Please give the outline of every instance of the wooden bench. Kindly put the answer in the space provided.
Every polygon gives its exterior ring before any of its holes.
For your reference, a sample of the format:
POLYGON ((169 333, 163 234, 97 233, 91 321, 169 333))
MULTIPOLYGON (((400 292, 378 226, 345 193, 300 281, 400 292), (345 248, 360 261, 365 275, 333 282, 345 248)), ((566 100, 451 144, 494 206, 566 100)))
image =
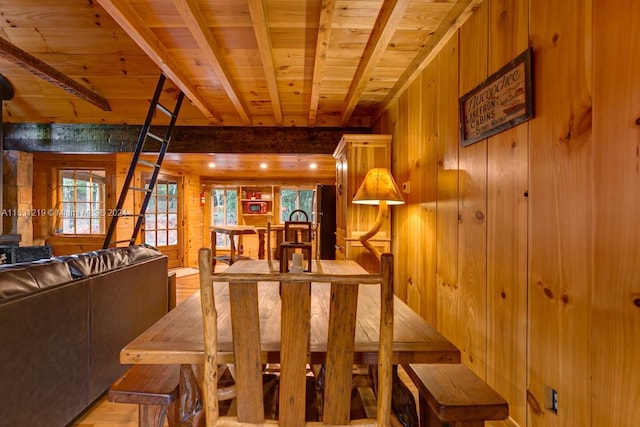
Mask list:
POLYGON ((508 417, 508 403, 496 391, 464 365, 460 364, 413 364, 402 366, 418 389, 419 397, 420 427, 438 427, 447 425, 451 427, 483 427, 485 420, 502 420, 508 417))
POLYGON ((169 427, 179 426, 179 395, 180 365, 148 365, 140 364, 132 367, 117 380, 113 384, 109 389, 108 396, 109 401, 119 403, 129 403, 139 405, 139 426, 147 426, 162 427, 166 416, 169 427))

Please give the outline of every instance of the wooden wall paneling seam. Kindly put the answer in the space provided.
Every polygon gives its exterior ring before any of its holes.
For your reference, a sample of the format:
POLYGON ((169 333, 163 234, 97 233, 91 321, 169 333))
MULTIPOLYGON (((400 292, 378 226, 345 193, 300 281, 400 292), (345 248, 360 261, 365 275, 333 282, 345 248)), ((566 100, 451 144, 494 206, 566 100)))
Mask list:
POLYGON ((421 158, 420 156, 418 187, 413 182, 410 189, 419 195, 418 202, 421 220, 424 226, 420 240, 424 248, 423 275, 420 284, 420 292, 421 296, 420 315, 434 325, 436 321, 437 301, 437 250, 436 246, 437 218, 437 172, 439 135, 438 128, 439 117, 438 100, 438 84, 437 80, 438 70, 437 64, 428 64, 421 76, 422 84, 421 97, 423 98, 421 111, 417 121, 423 124, 421 135, 421 158))
POLYGON ((640 364, 640 254, 637 249, 640 238, 638 223, 640 176, 638 172, 638 148, 640 144, 640 55, 640 34, 637 30, 637 18, 640 14, 640 3, 623 0, 593 0, 593 115, 594 219, 593 261, 594 273, 590 312, 592 331, 589 352, 592 356, 590 368, 591 386, 591 426, 633 426, 640 420, 640 375, 637 368, 640 364))
MULTIPOLYGON (((487 305, 486 256, 487 234, 486 220, 487 214, 486 204, 487 192, 487 139, 460 149, 459 167, 461 171, 460 190, 459 194, 460 208, 459 257, 458 271, 459 293, 458 317, 462 320, 455 343, 461 350, 463 361, 479 376, 484 379, 486 375, 487 305)), ((488 75, 487 62, 488 34, 488 2, 484 2, 460 30, 460 93, 464 94, 485 80, 488 75)))
MULTIPOLYGON (((487 257, 487 316, 487 382, 508 400, 510 420, 525 427, 527 416, 526 398, 527 380, 527 289, 528 201, 526 193, 528 188, 528 122, 491 137, 488 142, 487 257)), ((489 4, 489 75, 528 48, 528 2, 512 0, 492 0, 489 4)))
POLYGON ((570 0, 560 3, 548 0, 537 0, 530 3, 530 37, 534 50, 536 118, 529 122, 530 136, 530 178, 529 201, 530 206, 529 293, 529 377, 528 398, 530 413, 529 426, 590 425, 592 387, 590 377, 591 358, 589 305, 593 283, 593 163, 591 66, 591 0, 570 0), (558 413, 546 409, 550 387, 558 391, 558 413))
POLYGON ((437 59, 438 75, 438 103, 439 107, 438 128, 438 154, 437 191, 436 258, 437 302, 436 325, 439 331, 452 341, 456 340, 459 320, 457 316, 458 294, 458 244, 459 222, 458 218, 459 168, 458 105, 459 89, 458 85, 459 63, 459 36, 457 33, 447 44, 437 59))

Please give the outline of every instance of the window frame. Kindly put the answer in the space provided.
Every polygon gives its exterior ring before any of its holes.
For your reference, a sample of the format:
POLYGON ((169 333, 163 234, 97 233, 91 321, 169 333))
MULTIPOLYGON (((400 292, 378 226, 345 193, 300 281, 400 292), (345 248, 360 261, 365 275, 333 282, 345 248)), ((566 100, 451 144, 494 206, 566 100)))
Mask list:
MULTIPOLYGON (((210 194, 210 216, 209 220, 211 225, 238 225, 239 221, 239 213, 238 208, 240 201, 239 197, 240 193, 238 186, 219 185, 215 185, 210 188, 209 196, 210 194), (216 223, 216 202, 215 191, 224 191, 224 214, 223 212, 224 223, 216 223), (229 223, 228 221, 229 203, 227 202, 228 198, 228 194, 229 190, 235 192, 235 224, 229 223)), ((229 235, 217 233, 216 240, 216 248, 225 249, 230 249, 230 244, 229 235)))
MULTIPOLYGON (((142 230, 142 242, 158 248, 176 247, 180 246, 181 232, 180 222, 181 220, 181 201, 182 181, 180 177, 161 174, 157 177, 153 191, 150 196, 149 204, 145 212, 144 224, 142 230), (175 194, 171 195, 167 186, 167 194, 158 194, 158 190, 160 186, 165 185, 169 186, 175 184, 175 194), (161 245, 158 239, 158 231, 166 231, 166 243, 161 245), (158 211, 158 199, 164 197, 165 201, 166 209, 162 211, 158 211), (166 223, 164 228, 158 228, 158 218, 163 215, 166 215, 166 223), (148 215, 154 215, 154 228, 148 229, 148 215), (169 243, 169 237, 170 231, 175 231, 176 239, 176 243, 169 243), (170 227, 169 215, 176 215, 176 220, 175 227, 170 227), (154 243, 147 242, 148 233, 155 232, 154 243), (175 211, 170 211, 170 199, 175 200, 176 207, 175 211), (150 212, 149 207, 152 203, 152 199, 157 210, 150 212)), ((144 188, 148 188, 151 175, 145 175, 141 177, 144 188)))
POLYGON ((278 189, 279 195, 279 201, 280 221, 283 223, 289 220, 290 211, 287 213, 284 205, 285 197, 283 197, 283 191, 292 191, 296 192, 296 209, 301 209, 308 213, 309 217, 308 220, 315 223, 314 213, 314 209, 315 187, 299 186, 283 186, 278 189), (311 196, 309 210, 303 209, 301 206, 301 191, 310 192, 311 196))
POLYGON ((107 168, 101 167, 69 166, 55 169, 57 186, 56 197, 57 201, 56 208, 53 213, 55 217, 55 234, 66 236, 104 236, 106 232, 107 183, 108 173, 107 168), (77 200, 78 188, 89 187, 78 185, 78 181, 97 185, 98 200, 94 200, 94 189, 88 190, 89 200, 77 200), (78 232, 78 220, 89 220, 88 232, 78 232), (65 200, 65 193, 67 188, 73 188, 73 200, 65 200), (72 221, 73 232, 65 232, 66 222, 72 221), (64 178, 74 181, 72 185, 65 185, 64 178), (98 231, 93 232, 93 226, 98 223, 98 231), (88 179, 82 180, 80 175, 87 175, 88 179), (78 205, 88 205, 87 208, 79 208, 78 205), (73 205, 71 210, 67 209, 69 204, 73 205), (96 183, 95 177, 101 178, 96 181, 102 181, 96 183))

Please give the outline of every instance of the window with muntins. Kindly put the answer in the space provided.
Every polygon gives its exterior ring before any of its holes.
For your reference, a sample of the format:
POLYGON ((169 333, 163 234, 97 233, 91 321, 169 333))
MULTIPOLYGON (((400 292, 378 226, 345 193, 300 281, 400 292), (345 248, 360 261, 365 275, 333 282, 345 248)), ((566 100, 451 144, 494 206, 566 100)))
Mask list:
MULTIPOLYGON (((237 215, 238 209, 238 192, 236 188, 221 188, 214 188, 211 193, 213 205, 211 223, 214 225, 237 225, 238 223, 237 215)), ((217 233, 216 243, 216 247, 230 247, 229 236, 221 233, 217 233)))
MULTIPOLYGON (((179 203, 178 194, 179 185, 177 180, 158 178, 150 198, 145 214, 144 239, 146 244, 156 247, 178 245, 178 207, 179 203)), ((144 186, 148 189, 148 181, 144 186)))
POLYGON ((57 230, 59 234, 71 234, 75 235, 90 234, 105 234, 105 170, 81 169, 60 169, 59 174, 59 199, 57 217, 57 230))

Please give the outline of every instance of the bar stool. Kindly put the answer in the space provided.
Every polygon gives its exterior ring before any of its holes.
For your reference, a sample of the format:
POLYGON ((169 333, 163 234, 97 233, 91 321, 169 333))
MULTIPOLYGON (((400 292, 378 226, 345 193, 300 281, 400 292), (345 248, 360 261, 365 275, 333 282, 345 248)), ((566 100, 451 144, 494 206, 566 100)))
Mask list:
POLYGON ((307 260, 307 267, 306 271, 310 272, 312 263, 312 222, 308 221, 308 217, 305 211, 297 209, 290 213, 289 221, 284 222, 284 240, 280 245, 280 272, 288 272, 289 260, 293 258, 293 254, 299 250, 307 260), (306 221, 293 221, 292 219, 296 213, 304 217, 306 221))

